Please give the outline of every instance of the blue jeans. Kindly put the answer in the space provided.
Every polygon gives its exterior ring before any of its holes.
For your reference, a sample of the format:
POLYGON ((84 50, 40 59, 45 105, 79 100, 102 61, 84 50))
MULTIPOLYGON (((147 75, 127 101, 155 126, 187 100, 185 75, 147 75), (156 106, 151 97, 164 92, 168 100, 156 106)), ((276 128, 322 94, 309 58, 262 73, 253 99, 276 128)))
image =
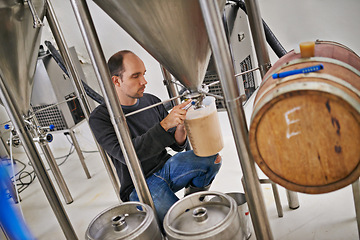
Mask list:
MULTIPOLYGON (((170 207, 180 199, 174 194, 179 190, 190 185, 201 188, 210 184, 219 170, 221 165, 221 160, 219 163, 215 163, 218 154, 208 157, 199 157, 194 154, 192 150, 184 152, 180 152, 168 159, 168 160, 160 170, 154 173, 146 179, 147 184, 155 206, 158 217, 161 222, 162 223, 165 216, 170 207)), ((135 188, 129 196, 130 201, 139 201, 135 188)))

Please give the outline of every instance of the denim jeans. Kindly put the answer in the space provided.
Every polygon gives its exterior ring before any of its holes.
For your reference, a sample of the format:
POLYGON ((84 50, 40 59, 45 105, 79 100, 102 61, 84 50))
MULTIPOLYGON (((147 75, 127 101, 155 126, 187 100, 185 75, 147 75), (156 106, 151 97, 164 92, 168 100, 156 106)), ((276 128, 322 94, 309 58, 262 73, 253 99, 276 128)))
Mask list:
MULTIPOLYGON (((175 202, 180 199, 174 194, 183 188, 188 186, 191 184, 196 187, 202 188, 210 184, 219 170, 221 165, 221 160, 219 163, 215 163, 218 154, 208 157, 199 157, 194 154, 192 150, 184 152, 180 152, 168 159, 168 160, 160 170, 154 173, 146 179, 147 184, 155 206, 158 217, 162 224, 164 218, 168 210, 175 202)), ((135 188, 129 196, 130 201, 139 201, 135 188)))

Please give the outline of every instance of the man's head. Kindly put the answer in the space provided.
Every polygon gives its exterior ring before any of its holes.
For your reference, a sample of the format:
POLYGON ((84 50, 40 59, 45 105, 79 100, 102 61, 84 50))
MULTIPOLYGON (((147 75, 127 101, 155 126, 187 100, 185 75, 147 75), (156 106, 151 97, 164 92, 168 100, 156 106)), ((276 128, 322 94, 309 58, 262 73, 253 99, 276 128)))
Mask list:
POLYGON ((116 91, 122 105, 131 105, 136 103, 136 99, 142 97, 147 83, 144 76, 146 71, 144 64, 140 58, 130 51, 125 50, 115 53, 108 61, 108 65, 112 78, 112 80, 115 85, 116 91))

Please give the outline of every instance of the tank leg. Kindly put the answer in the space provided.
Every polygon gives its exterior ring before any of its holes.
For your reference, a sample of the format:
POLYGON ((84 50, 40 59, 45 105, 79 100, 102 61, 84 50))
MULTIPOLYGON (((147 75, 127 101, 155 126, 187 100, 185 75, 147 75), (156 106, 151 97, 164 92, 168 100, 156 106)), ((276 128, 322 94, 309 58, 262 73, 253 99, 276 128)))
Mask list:
POLYGON ((271 183, 274 197, 275 201, 278 214, 278 217, 283 217, 283 211, 279 195, 278 189, 276 184, 275 183, 271 183))
POLYGON ((69 134, 71 138, 75 148, 80 160, 81 164, 88 179, 92 178, 87 167, 85 161, 84 157, 80 148, 80 146, 77 140, 73 131, 73 130, 70 129, 69 132, 69 134))
POLYGON ((360 239, 360 182, 358 178, 354 183, 352 183, 353 196, 354 200, 355 209, 357 222, 358 230, 358 234, 360 239))
POLYGON ((273 193, 276 206, 278 214, 278 217, 283 217, 283 211, 282 207, 278 190, 277 185, 269 179, 260 179, 260 184, 271 184, 273 193))
POLYGON ((298 207, 299 209, 299 202, 297 193, 286 189, 286 193, 288 201, 289 208, 293 210, 297 209, 298 207))

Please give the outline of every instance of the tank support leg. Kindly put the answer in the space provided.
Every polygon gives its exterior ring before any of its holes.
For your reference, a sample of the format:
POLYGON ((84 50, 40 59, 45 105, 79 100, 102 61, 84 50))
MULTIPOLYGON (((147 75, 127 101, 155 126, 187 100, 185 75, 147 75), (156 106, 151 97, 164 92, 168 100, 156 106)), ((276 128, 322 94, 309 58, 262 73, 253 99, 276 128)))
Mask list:
POLYGON ((71 131, 70 129, 69 134, 70 136, 77 153, 79 157, 81 164, 88 179, 92 178, 91 177, 91 176, 85 162, 85 159, 80 148, 80 146, 72 129, 71 131))
POLYGON ((260 179, 260 184, 271 184, 273 193, 276 206, 277 211, 278 213, 278 217, 283 217, 283 211, 282 207, 278 190, 276 183, 273 182, 269 179, 260 179))
POLYGON ((356 216, 358 231, 359 239, 360 237, 360 182, 358 178, 352 185, 353 195, 355 208, 356 216))

